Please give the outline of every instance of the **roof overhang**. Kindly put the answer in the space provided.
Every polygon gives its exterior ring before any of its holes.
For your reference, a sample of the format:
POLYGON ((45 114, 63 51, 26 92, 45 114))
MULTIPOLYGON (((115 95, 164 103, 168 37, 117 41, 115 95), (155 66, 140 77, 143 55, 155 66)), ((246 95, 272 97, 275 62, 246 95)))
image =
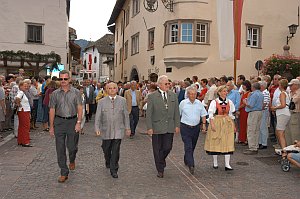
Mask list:
POLYGON ((115 22, 117 18, 120 14, 120 13, 123 9, 124 3, 125 5, 126 0, 117 0, 112 13, 110 18, 107 24, 108 27, 115 23, 115 22))

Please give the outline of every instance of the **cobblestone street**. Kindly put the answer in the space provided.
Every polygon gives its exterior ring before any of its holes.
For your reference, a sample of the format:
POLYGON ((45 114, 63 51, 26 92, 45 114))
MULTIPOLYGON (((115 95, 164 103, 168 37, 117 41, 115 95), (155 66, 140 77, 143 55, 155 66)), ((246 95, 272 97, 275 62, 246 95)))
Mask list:
POLYGON ((44 132, 36 131, 31 132, 33 148, 18 147, 14 138, 0 146, 0 198, 8 199, 27 198, 70 198, 74 199, 81 198, 149 198, 249 198, 299 198, 299 192, 300 170, 293 167, 290 172, 286 173, 281 170, 277 157, 273 155, 272 146, 266 150, 260 151, 258 155, 250 156, 243 155, 242 151, 246 146, 236 146, 236 151, 231 159, 231 165, 234 169, 233 173, 224 171, 224 157, 219 157, 219 170, 212 169, 212 157, 205 154, 203 147, 205 135, 200 136, 196 150, 196 161, 195 176, 191 175, 183 163, 183 145, 180 135, 176 135, 174 140, 173 149, 168 159, 164 179, 157 179, 150 137, 146 135, 145 118, 140 118, 138 133, 133 139, 125 138, 121 146, 121 153, 119 175, 119 179, 113 179, 105 166, 101 147, 101 138, 95 136, 93 122, 87 123, 85 129, 85 134, 80 136, 78 156, 76 162, 76 170, 70 173, 69 178, 64 184, 58 183, 59 169, 57 163, 54 139, 44 132))

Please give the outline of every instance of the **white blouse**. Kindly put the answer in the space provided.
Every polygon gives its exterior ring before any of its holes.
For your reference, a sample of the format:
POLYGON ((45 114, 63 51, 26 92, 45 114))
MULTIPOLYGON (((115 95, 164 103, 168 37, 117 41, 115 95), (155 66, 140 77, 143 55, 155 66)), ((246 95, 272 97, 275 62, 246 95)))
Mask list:
MULTIPOLYGON (((217 99, 211 101, 208 111, 209 119, 214 119, 214 115, 216 112, 216 102, 220 103, 220 101, 217 97, 217 99)), ((233 119, 235 119, 235 115, 234 117, 233 112, 235 112, 235 107, 232 101, 228 99, 227 98, 225 102, 228 103, 229 103, 230 109, 228 115, 230 117, 233 119)))
POLYGON ((18 111, 22 111, 22 108, 24 112, 28 112, 29 111, 30 113, 30 110, 31 112, 30 105, 29 101, 27 97, 23 91, 19 90, 16 97, 20 99, 21 99, 19 109, 18 107, 18 111))

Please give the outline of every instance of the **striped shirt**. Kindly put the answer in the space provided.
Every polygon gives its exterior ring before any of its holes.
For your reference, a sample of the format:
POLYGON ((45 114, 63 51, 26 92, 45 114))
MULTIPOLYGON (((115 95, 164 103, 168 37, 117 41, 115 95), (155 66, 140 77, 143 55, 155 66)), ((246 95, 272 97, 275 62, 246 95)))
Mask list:
POLYGON ((264 101, 264 106, 265 104, 264 109, 267 110, 269 109, 269 105, 270 101, 271 100, 269 91, 266 89, 261 93, 263 93, 264 101))

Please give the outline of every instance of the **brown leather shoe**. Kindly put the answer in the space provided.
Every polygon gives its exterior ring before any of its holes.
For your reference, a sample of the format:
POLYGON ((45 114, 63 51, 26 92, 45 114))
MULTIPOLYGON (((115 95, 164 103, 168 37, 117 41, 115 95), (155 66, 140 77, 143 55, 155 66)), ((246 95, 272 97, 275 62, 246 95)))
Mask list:
POLYGON ((163 178, 164 176, 163 172, 158 172, 157 177, 159 178, 163 178))
POLYGON ((75 161, 74 163, 70 163, 69 166, 70 171, 71 170, 75 170, 75 161))
POLYGON ((64 183, 68 178, 68 176, 59 176, 58 181, 60 183, 64 183))

